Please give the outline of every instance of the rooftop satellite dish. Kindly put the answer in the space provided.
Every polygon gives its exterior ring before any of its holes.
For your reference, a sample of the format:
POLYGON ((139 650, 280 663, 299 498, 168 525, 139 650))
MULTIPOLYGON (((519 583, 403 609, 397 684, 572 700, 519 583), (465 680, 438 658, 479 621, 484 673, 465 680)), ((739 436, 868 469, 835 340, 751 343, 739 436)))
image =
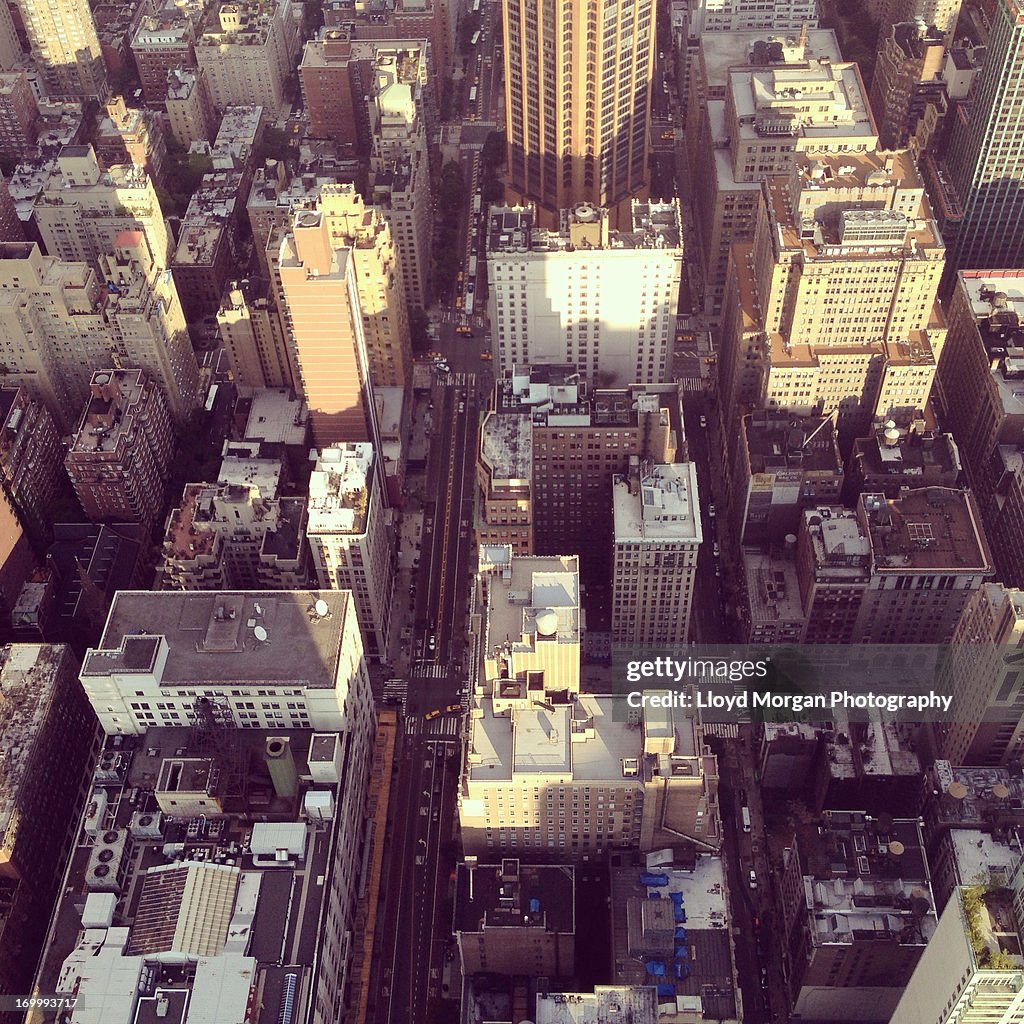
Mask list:
POLYGON ((1008 787, 1001 783, 998 783, 992 787, 992 795, 998 799, 1004 799, 1008 797, 1010 793, 1008 787))
POLYGON ((955 799, 962 800, 968 795, 968 791, 965 785, 958 781, 954 781, 949 786, 947 791, 949 795, 955 799))
POLYGON ((268 639, 268 635, 267 630, 262 626, 258 625, 254 627, 254 635, 256 640, 260 642, 266 642, 268 639))
POLYGON ((905 852, 905 846, 900 840, 894 840, 889 845, 889 853, 893 856, 902 856, 905 852))
POLYGON ((314 607, 316 614, 321 617, 326 616, 329 611, 328 603, 322 598, 316 601, 314 607))

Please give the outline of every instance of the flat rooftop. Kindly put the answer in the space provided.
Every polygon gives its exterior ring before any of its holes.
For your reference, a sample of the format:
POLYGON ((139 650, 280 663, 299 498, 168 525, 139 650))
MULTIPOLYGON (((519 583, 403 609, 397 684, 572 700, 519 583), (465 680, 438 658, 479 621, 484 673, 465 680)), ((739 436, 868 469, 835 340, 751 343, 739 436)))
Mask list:
POLYGON ((258 389, 252 394, 250 408, 244 435, 246 439, 259 440, 294 446, 305 446, 308 434, 309 411, 303 399, 293 396, 286 389, 258 389))
POLYGON ((565 993, 541 992, 537 993, 535 1024, 616 1024, 625 1020, 632 1024, 657 1024, 659 1016, 656 989, 651 986, 596 986, 592 993, 565 993))
POLYGON ((488 598, 485 644, 486 652, 503 643, 521 644, 523 634, 537 634, 537 617, 541 612, 554 611, 557 622, 557 640, 562 643, 578 643, 580 639, 580 613, 579 565, 577 556, 516 556, 508 569, 487 578, 488 598))
POLYGON ((1004 414, 1008 416, 1024 416, 1024 272, 1008 271, 964 271, 959 274, 960 286, 966 296, 980 336, 990 360, 992 378, 996 385, 1001 399, 1004 414))
POLYGON ((752 624, 790 623, 804 622, 804 615, 795 564, 792 560, 761 553, 744 553, 742 557, 750 615, 752 624))
POLYGON ((574 781, 622 780, 623 776, 622 760, 642 758, 643 738, 639 731, 624 720, 621 710, 615 712, 616 698, 580 694, 579 700, 571 704, 531 708, 500 715, 494 714, 492 701, 487 697, 481 702, 482 716, 471 719, 467 761, 470 782, 500 782, 537 773, 571 774, 574 781))
POLYGON ((743 417, 743 428, 751 474, 758 474, 799 469, 805 472, 842 474, 843 468, 832 418, 811 416, 803 417, 763 410, 743 417))
POLYGON ((887 934, 900 943, 925 945, 934 932, 937 921, 920 827, 916 819, 873 818, 860 812, 831 810, 818 825, 809 825, 798 832, 798 842, 811 923, 811 941, 816 945, 877 939, 887 934))
POLYGON ((626 230, 607 230, 607 210, 596 208, 584 203, 560 212, 560 226, 558 230, 547 230, 536 226, 533 208, 492 206, 489 211, 487 225, 487 250, 489 254, 520 255, 525 258, 546 256, 573 251, 578 248, 613 250, 617 251, 641 249, 679 250, 683 242, 678 201, 667 202, 632 202, 630 228, 626 230), (589 229, 585 241, 573 232, 581 226, 589 229))
POLYGON ((870 557, 870 543, 855 512, 839 506, 824 506, 819 508, 803 511, 804 525, 813 549, 815 564, 818 570, 845 571, 853 577, 864 576, 870 557))
MULTIPOLYGON (((768 45, 772 40, 787 42, 785 38, 778 33, 757 30, 704 33, 700 38, 701 64, 704 69, 709 91, 725 88, 730 68, 751 65, 756 43, 763 44, 758 53, 766 55, 760 59, 770 57, 772 52, 768 45)), ((810 29, 807 34, 807 41, 799 56, 800 60, 828 60, 838 63, 843 60, 836 35, 832 29, 810 29)), ((780 44, 774 52, 778 60, 784 60, 783 48, 780 44)), ((787 52, 793 52, 796 48, 786 45, 787 52)))
POLYGON ((666 465, 653 465, 640 475, 634 487, 626 476, 615 476, 613 486, 613 528, 615 543, 646 542, 698 545, 703 542, 695 462, 666 465))
POLYGON ((310 476, 307 533, 311 535, 334 533, 359 534, 365 531, 372 483, 373 447, 369 442, 344 442, 322 449, 314 470, 310 476))
POLYGON ((532 477, 532 436, 533 428, 530 415, 526 413, 490 411, 486 416, 481 427, 480 453, 482 460, 488 465, 493 481, 517 480, 530 481, 532 477))
POLYGON ((958 878, 963 885, 971 885, 980 876, 1000 878, 1006 883, 1021 858, 1021 850, 1004 839, 996 838, 991 833, 976 829, 954 828, 951 833, 952 850, 958 878))
POLYGON ((938 759, 928 773, 927 780, 933 793, 928 810, 929 820, 939 825, 956 826, 990 826, 1024 818, 1024 777, 1003 767, 953 766, 948 760, 938 759))
POLYGON ((866 522, 873 561, 876 571, 942 570, 946 572, 971 574, 990 571, 992 563, 973 500, 969 492, 946 487, 926 487, 902 492, 901 498, 889 499, 877 494, 861 494, 859 504, 866 522))
POLYGON ((475 866, 459 863, 456 868, 454 931, 474 933, 497 927, 513 928, 520 927, 572 934, 575 930, 575 879, 573 866, 522 864, 515 858, 505 858, 500 864, 475 866))
POLYGON ((930 478, 949 478, 933 481, 951 487, 962 470, 959 450, 952 435, 929 431, 920 432, 880 427, 870 437, 855 439, 853 447, 854 460, 859 461, 860 471, 866 477, 879 477, 890 476, 920 478, 925 482, 930 478))
POLYGON ((113 453, 123 439, 130 444, 139 430, 136 419, 150 402, 159 400, 159 395, 146 390, 143 371, 106 370, 94 372, 90 384, 91 392, 70 449, 71 453, 113 453))
POLYGON ((158 678, 163 685, 194 685, 205 681, 245 685, 288 684, 312 688, 334 688, 341 649, 342 629, 351 604, 349 592, 261 591, 209 593, 122 591, 115 595, 98 648, 87 650, 81 675, 95 677, 136 673, 149 675, 156 670, 161 638, 167 642, 166 661, 158 678), (263 625, 270 642, 259 643, 252 632, 256 625, 263 625), (318 617, 313 604, 319 599, 327 603, 328 615, 318 617))
POLYGON ((203 755, 190 729, 150 729, 143 737, 125 737, 117 748, 107 747, 93 782, 100 818, 77 834, 64 891, 57 907, 51 939, 42 959, 39 978, 43 990, 80 992, 83 1024, 174 1024, 215 1024, 244 1019, 247 1005, 256 1005, 252 1024, 278 1024, 284 1000, 282 990, 288 973, 308 983, 319 943, 319 912, 330 867, 331 831, 317 830, 298 819, 294 799, 276 797, 263 759, 267 736, 287 736, 299 775, 308 773, 305 757, 314 734, 307 730, 236 730, 216 751, 222 779, 239 776, 231 766, 246 765, 249 778, 236 808, 218 817, 173 819, 160 813, 153 790, 161 767, 168 759, 203 755), (288 849, 301 848, 301 855, 283 866, 265 867, 244 849, 255 829, 289 831, 288 849), (125 872, 116 881, 98 881, 97 865, 110 862, 125 872), (250 1001, 256 989, 262 990, 262 1000, 250 1001), (168 1013, 157 1007, 166 998, 168 1013))
POLYGON ((800 64, 762 68, 732 69, 729 73, 729 87, 739 125, 740 140, 793 135, 819 145, 825 140, 850 138, 868 146, 878 138, 857 65, 840 61, 835 63, 815 60, 800 64))
POLYGON ((613 981, 627 985, 672 985, 677 1008, 680 1000, 695 1015, 709 1020, 734 1019, 737 1013, 725 868, 720 857, 697 855, 690 871, 658 866, 660 851, 648 855, 646 871, 667 877, 667 885, 648 888, 639 881, 646 870, 642 862, 636 866, 612 869, 613 981), (657 978, 648 974, 645 964, 648 960, 662 963, 666 972, 657 978), (667 904, 668 915, 646 915, 650 904, 667 904), (685 922, 675 922, 674 904, 678 899, 685 911, 685 922), (675 962, 685 964, 684 977, 676 977, 675 962), (685 948, 687 956, 677 959, 673 954, 685 948))

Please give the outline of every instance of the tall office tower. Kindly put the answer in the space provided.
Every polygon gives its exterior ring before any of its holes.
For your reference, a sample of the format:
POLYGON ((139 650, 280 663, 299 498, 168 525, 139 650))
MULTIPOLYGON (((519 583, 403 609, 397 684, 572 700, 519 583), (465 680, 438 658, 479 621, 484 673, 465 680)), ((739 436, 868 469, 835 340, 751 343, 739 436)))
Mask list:
POLYGON ((144 369, 160 386, 176 420, 182 420, 197 404, 198 370, 181 314, 165 276, 148 263, 149 270, 133 269, 130 255, 145 253, 144 243, 130 231, 105 264, 104 275, 118 291, 103 287, 92 268, 83 263, 67 263, 42 255, 37 245, 25 243, 0 244, 0 359, 8 370, 7 384, 21 384, 43 401, 63 431, 74 430, 80 408, 88 399, 93 372, 114 363, 144 369))
POLYGON ((1019 668, 1019 651, 1024 645, 1024 593, 997 583, 987 583, 976 590, 964 610, 948 652, 943 672, 938 681, 940 692, 952 694, 953 700, 949 713, 933 726, 937 741, 937 755, 956 765, 996 766, 1019 763, 1024 744, 1024 677, 1019 668))
POLYGON ((33 972, 41 953, 74 836, 87 801, 87 781, 99 750, 99 730, 91 709, 77 681, 78 663, 68 646, 44 644, 16 644, 0 647, 0 680, 5 698, 0 706, 0 743, 6 752, 5 769, 0 786, 0 899, 5 910, 0 916, 0 938, 6 953, 0 960, 0 990, 9 998, 11 993, 32 991, 33 972))
POLYGON ((256 156, 264 131, 264 108, 238 106, 225 110, 211 154, 212 169, 204 175, 197 189, 193 192, 179 228, 178 243, 173 255, 173 276, 189 322, 216 316, 226 287, 242 259, 243 243, 239 236, 242 226, 245 204, 255 170, 256 156))
POLYGON ((633 456, 628 474, 613 478, 613 515, 612 642, 631 645, 685 644, 689 638, 689 627, 699 547, 703 540, 695 463, 689 462, 672 465, 643 464, 633 456))
POLYGON ((204 72, 200 69, 178 66, 167 72, 167 79, 165 105, 170 133, 179 146, 187 148, 194 142, 209 141, 214 138, 217 121, 209 96, 204 72))
POLYGON ((951 250, 952 270, 1024 266, 1024 64, 1024 14, 1015 0, 999 0, 987 43, 985 62, 974 88, 973 101, 967 115, 954 121, 946 148, 949 179, 958 196, 963 215, 958 222, 943 224, 943 233, 951 250))
POLYGON ((862 599, 853 640, 859 643, 947 643, 952 639, 966 604, 980 585, 993 575, 992 558, 971 493, 957 488, 928 487, 904 492, 899 499, 886 499, 883 494, 861 494, 857 509, 862 531, 869 544, 871 576, 862 599))
POLYGON ((943 103, 946 85, 941 73, 945 62, 946 52, 942 33, 934 27, 915 22, 903 22, 892 26, 888 35, 881 38, 871 87, 871 103, 878 129, 880 147, 887 150, 903 149, 907 147, 929 103, 943 103))
POLYGON ((340 441, 363 441, 372 437, 372 393, 353 254, 348 246, 333 243, 325 214, 320 210, 306 210, 295 213, 291 232, 283 237, 273 262, 281 297, 279 305, 288 332, 301 388, 309 408, 314 443, 322 448, 340 441))
POLYGON ((140 83, 147 103, 158 104, 166 98, 170 72, 176 68, 195 69, 194 41, 201 28, 207 5, 203 0, 157 0, 140 21, 130 45, 132 58, 138 71, 140 83))
POLYGON ((648 185, 647 159, 652 81, 656 44, 656 4, 651 0, 615 5, 558 4, 550 1, 518 0, 503 5, 505 116, 508 127, 507 186, 514 201, 536 203, 541 224, 556 227, 562 210, 584 203, 609 209, 617 224, 629 225, 631 198, 645 198, 648 185))
POLYGON ((955 889, 940 916, 939 921, 890 1018, 890 1024, 1015 1024, 1024 1009, 1024 962, 1019 951, 1024 943, 1024 933, 1018 924, 1023 870, 1019 862, 1008 884, 989 882, 987 870, 983 883, 955 889))
POLYGON ((9 5, 3 7, 0 11, 0 70, 9 71, 21 65, 24 55, 9 5))
POLYGON ((128 107, 123 96, 118 95, 105 104, 104 113, 98 116, 92 142, 99 166, 104 171, 116 166, 127 165, 144 169, 156 187, 162 187, 167 161, 167 152, 163 126, 153 111, 136 106, 128 107))
POLYGON ((992 547, 1000 580, 1009 586, 1024 586, 1024 407, 1020 400, 1024 369, 1024 270, 962 271, 957 277, 955 289, 947 308, 949 324, 947 340, 940 360, 936 392, 948 426, 956 439, 970 484, 979 506, 992 547))
POLYGON ((220 4, 214 17, 208 19, 206 30, 195 42, 196 63, 205 74, 210 98, 214 107, 222 113, 230 106, 262 106, 275 113, 281 106, 285 81, 295 66, 299 49, 299 21, 302 13, 287 0, 274 0, 269 4, 242 2, 220 4))
POLYGON ((880 38, 885 38, 894 26, 901 23, 921 23, 927 26, 934 26, 944 38, 947 44, 951 42, 961 7, 961 0, 868 0, 868 9, 880 25, 880 38))
POLYGON ((774 874, 781 900, 774 927, 784 964, 796 1018, 817 1021, 886 1023, 902 992, 927 955, 940 941, 921 824, 916 818, 897 818, 888 813, 875 819, 860 811, 826 811, 821 822, 801 827, 783 853, 782 863, 774 874))
POLYGON ((628 229, 610 231, 608 211, 583 204, 562 212, 558 231, 541 229, 534 207, 491 207, 487 225, 488 311, 494 337, 496 374, 503 375, 517 365, 572 364, 591 386, 625 386, 636 382, 655 383, 669 379, 668 359, 674 334, 683 259, 683 237, 677 200, 666 203, 632 203, 628 229))
POLYGON ((21 160, 26 156, 29 148, 35 144, 37 137, 36 123, 39 117, 39 106, 31 86, 28 74, 22 70, 0 74, 0 155, 8 159, 21 160))
POLYGON ((107 285, 102 318, 109 331, 109 349, 121 365, 141 368, 160 386, 172 417, 180 425, 200 403, 200 373, 173 278, 155 262, 140 231, 124 231, 115 238, 112 252, 100 257, 100 272, 107 285))
POLYGON ((245 279, 231 282, 225 292, 217 317, 220 335, 232 372, 236 389, 244 397, 261 388, 293 387, 292 372, 282 326, 276 311, 271 305, 268 286, 265 281, 245 279))
POLYGON ((367 656, 382 661, 388 658, 392 606, 396 574, 393 555, 393 540, 382 488, 383 473, 374 464, 376 457, 372 444, 335 444, 321 450, 309 484, 307 536, 312 556, 312 565, 322 590, 351 590, 367 656))
POLYGON ((407 304, 410 310, 423 310, 429 303, 429 281, 427 269, 431 264, 432 226, 429 158, 421 85, 403 80, 399 68, 399 55, 381 54, 377 61, 375 91, 370 101, 372 145, 370 186, 374 203, 381 208, 390 226, 401 264, 407 304))
POLYGON ((298 376, 311 413, 314 442, 322 447, 340 441, 374 440, 376 450, 380 450, 371 385, 406 387, 411 368, 409 333, 400 269, 388 227, 378 209, 366 209, 350 184, 324 189, 316 209, 296 212, 291 232, 282 238, 273 257, 273 281, 298 376))
POLYGON ((729 506, 732 512, 732 533, 743 547, 763 548, 783 543, 788 535, 797 535, 803 510, 813 505, 830 504, 840 499, 844 476, 834 423, 829 417, 798 417, 786 412, 763 410, 743 417, 729 484, 729 506))
POLYGON ((722 34, 703 40, 691 74, 687 136, 691 174, 695 184, 694 205, 696 238, 688 241, 698 260, 704 314, 716 317, 721 311, 731 244, 752 239, 761 197, 759 185, 769 176, 789 173, 799 155, 814 159, 843 154, 854 156, 874 151, 878 142, 865 88, 856 65, 843 62, 832 31, 812 31, 793 39, 766 40, 763 33, 722 34))
POLYGON ((612 474, 627 474, 631 455, 658 464, 672 464, 683 445, 681 398, 677 385, 636 385, 620 389, 588 389, 571 366, 518 367, 496 384, 493 406, 481 426, 478 478, 480 493, 476 526, 478 541, 517 545, 517 553, 553 554, 562 551, 582 551, 588 582, 598 569, 605 570, 611 547, 612 474))
POLYGON ((475 535, 478 548, 488 545, 508 546, 513 556, 534 554, 533 514, 533 419, 526 410, 502 415, 503 397, 498 391, 494 408, 487 412, 480 428, 479 453, 477 463, 477 494, 475 522, 475 535))
MULTIPOLYGON (((373 720, 373 698, 350 592, 282 591, 246 591, 201 595, 178 591, 121 591, 116 594, 98 646, 87 651, 79 678, 106 734, 138 735, 155 726, 181 727, 196 722, 197 701, 214 704, 213 719, 220 725, 238 728, 314 729, 347 733, 353 721, 361 725, 373 720), (257 627, 266 633, 266 640, 258 640, 257 627)), ((361 770, 353 781, 358 788, 364 775, 361 770)))
POLYGON ((44 80, 47 92, 51 98, 62 97, 105 100, 108 89, 101 48, 91 8, 87 0, 62 0, 58 3, 39 0, 18 0, 18 4, 36 65, 44 80))
MULTIPOLYGON (((166 522, 163 547, 163 578, 165 587, 184 590, 232 590, 236 589, 295 590, 309 586, 309 559, 305 536, 306 500, 278 496, 281 462, 273 459, 228 457, 223 460, 215 483, 189 483, 184 489, 180 506, 172 511, 166 522)), ((259 442, 251 446, 259 451, 259 442)))
POLYGON ((8 494, 24 525, 37 540, 47 536, 52 529, 54 504, 66 485, 61 438, 53 418, 43 404, 33 398, 25 386, 0 388, 0 485, 8 494))
POLYGON ((0 175, 0 242, 22 242, 25 238, 25 226, 18 215, 17 209, 9 188, 8 181, 0 175))
POLYGON ((839 435, 859 436, 875 416, 907 421, 926 405, 946 327, 936 299, 945 253, 913 161, 908 154, 853 154, 801 159, 788 178, 775 177, 763 185, 762 207, 754 242, 733 245, 731 278, 722 317, 722 352, 719 371, 727 423, 745 406, 778 409, 805 415, 836 415, 839 435))
POLYGON ((92 378, 91 393, 65 461, 67 471, 86 516, 92 521, 152 523, 164 508, 163 491, 175 447, 171 417, 158 387, 139 370, 108 370, 95 373, 92 378))
POLYGON ((314 137, 332 140, 341 156, 354 156, 360 148, 359 114, 361 94, 355 81, 353 49, 355 45, 348 30, 326 29, 318 39, 308 41, 304 46, 302 60, 298 69, 311 130, 314 137))
POLYGON ((588 860, 612 848, 658 849, 670 836, 687 837, 704 850, 717 850, 722 838, 717 799, 717 762, 705 744, 698 717, 673 716, 672 710, 638 711, 627 721, 613 711, 617 698, 580 693, 581 617, 579 567, 576 557, 514 557, 507 548, 485 547, 480 551, 480 572, 473 597, 479 660, 473 664, 475 702, 465 749, 459 817, 465 852, 482 856, 515 850, 524 856, 557 860, 588 860))
POLYGON ((153 262, 160 270, 167 269, 170 257, 170 238, 153 181, 144 170, 128 164, 101 170, 94 149, 89 146, 63 146, 57 160, 57 165, 33 206, 33 216, 48 255, 69 261, 84 261, 97 264, 100 256, 113 251, 115 238, 123 231, 138 231, 143 234, 153 262))
POLYGON ((348 246, 354 264, 357 293, 367 356, 369 377, 375 387, 407 387, 411 378, 412 360, 410 334, 401 261, 398 254, 394 236, 381 210, 373 206, 366 206, 353 184, 331 184, 321 190, 319 208, 324 215, 332 246, 348 246))
POLYGON ((870 545, 862 524, 855 513, 840 506, 825 506, 805 511, 801 517, 795 558, 801 610, 805 625, 800 640, 808 644, 849 644, 855 642, 857 622, 864 593, 870 578, 870 545))

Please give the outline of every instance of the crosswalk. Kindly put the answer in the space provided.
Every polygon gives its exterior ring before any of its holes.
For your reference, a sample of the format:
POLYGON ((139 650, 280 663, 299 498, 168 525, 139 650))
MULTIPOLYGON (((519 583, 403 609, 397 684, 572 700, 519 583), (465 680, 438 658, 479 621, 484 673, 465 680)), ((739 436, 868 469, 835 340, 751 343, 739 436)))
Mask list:
POLYGON ((476 373, 470 372, 456 371, 445 374, 438 374, 437 381, 439 385, 447 387, 475 387, 476 381, 476 373))
POLYGON ((700 392, 704 390, 703 383, 700 378, 684 377, 678 381, 684 391, 695 392, 700 392))
POLYGON ((445 737, 454 738, 461 736, 463 719, 462 715, 450 714, 428 721, 419 716, 405 717, 405 730, 408 735, 423 735, 433 738, 445 737))
POLYGON ((448 715, 425 723, 425 732, 428 735, 447 736, 457 736, 461 734, 462 730, 462 715, 448 715))
POLYGON ((433 679, 440 679, 445 677, 447 673, 444 665, 430 662, 420 661, 415 666, 414 673, 418 678, 433 679))

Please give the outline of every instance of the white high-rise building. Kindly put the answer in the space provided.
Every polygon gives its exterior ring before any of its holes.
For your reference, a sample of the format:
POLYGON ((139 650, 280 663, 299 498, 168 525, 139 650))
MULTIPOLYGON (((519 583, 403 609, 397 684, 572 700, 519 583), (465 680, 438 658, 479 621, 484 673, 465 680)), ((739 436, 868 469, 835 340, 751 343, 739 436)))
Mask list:
POLYGON ((607 211, 584 204, 562 212, 559 231, 539 229, 533 207, 491 207, 487 228, 487 262, 489 302, 497 375, 503 375, 515 365, 573 364, 590 385, 607 386, 662 382, 668 379, 668 362, 675 325, 683 260, 683 237, 677 200, 666 203, 632 203, 632 230, 610 231, 607 211))
POLYGON ((322 449, 310 479, 307 530, 313 565, 321 588, 351 591, 368 656, 383 659, 387 656, 395 576, 389 512, 384 506, 379 469, 373 447, 370 443, 341 443, 322 449))
POLYGON ((138 231, 144 236, 153 263, 161 270, 169 267, 170 237, 153 182, 143 169, 130 164, 117 165, 103 171, 91 146, 63 146, 57 160, 57 166, 33 207, 33 216, 48 254, 65 260, 97 263, 100 256, 113 251, 115 238, 124 231, 138 231))
POLYGON ((1019 925, 1021 869, 1019 864, 1010 885, 998 887, 986 884, 959 888, 952 894, 890 1020, 890 1024, 1014 1024, 1024 1018, 1024 972, 1019 925))
POLYGON ((115 595, 99 645, 87 651, 79 678, 105 733, 138 735, 155 726, 187 726, 197 721, 197 708, 205 707, 215 719, 231 727, 348 731, 353 715, 362 720, 364 707, 372 707, 372 696, 351 592, 307 591, 241 591, 204 594, 170 591, 120 591, 115 595))
POLYGON ((670 465, 643 465, 634 457, 628 476, 616 476, 613 488, 614 542, 612 612, 612 640, 616 643, 644 645, 687 642, 699 547, 703 539, 698 497, 696 467, 692 462, 670 465))

